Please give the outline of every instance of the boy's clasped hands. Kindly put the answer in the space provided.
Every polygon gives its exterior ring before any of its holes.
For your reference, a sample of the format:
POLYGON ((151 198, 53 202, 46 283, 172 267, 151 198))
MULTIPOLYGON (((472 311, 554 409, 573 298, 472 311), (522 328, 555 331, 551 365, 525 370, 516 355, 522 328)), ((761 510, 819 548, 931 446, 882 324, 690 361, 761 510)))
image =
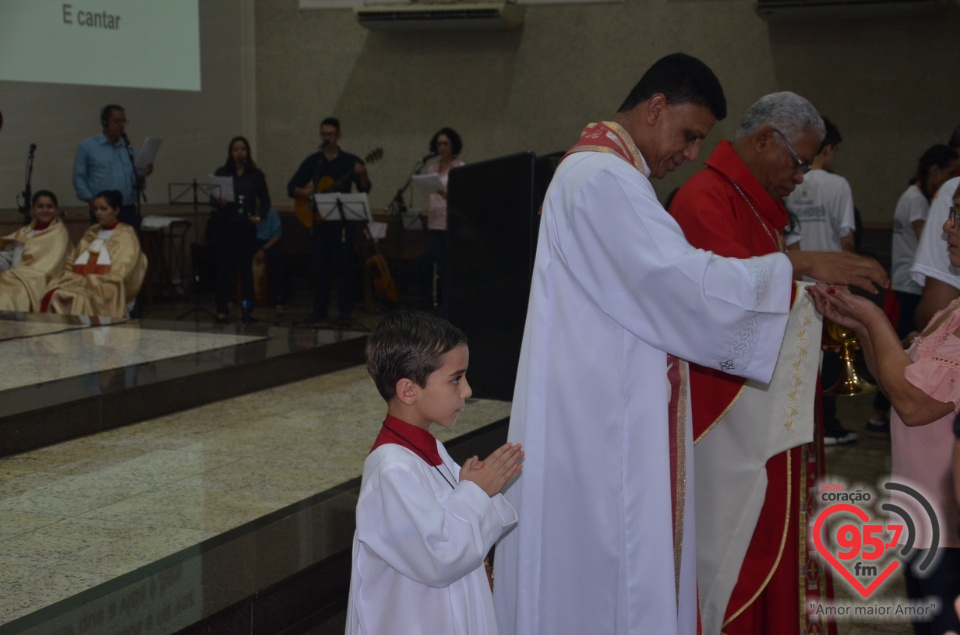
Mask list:
POLYGON ((482 461, 475 455, 464 462, 459 475, 460 481, 472 481, 491 497, 501 492, 510 481, 521 471, 524 454, 521 444, 506 443, 482 461))

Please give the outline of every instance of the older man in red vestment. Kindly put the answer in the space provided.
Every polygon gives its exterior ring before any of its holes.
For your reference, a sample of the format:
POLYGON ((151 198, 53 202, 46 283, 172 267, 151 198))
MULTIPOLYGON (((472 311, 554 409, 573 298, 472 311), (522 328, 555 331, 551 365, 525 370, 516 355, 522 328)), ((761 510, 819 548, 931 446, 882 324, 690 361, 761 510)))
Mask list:
MULTIPOLYGON (((800 184, 818 150, 824 133, 823 122, 813 105, 796 94, 785 92, 764 96, 747 111, 733 143, 723 140, 706 161, 706 168, 692 177, 676 194, 669 208, 692 245, 729 257, 747 258, 784 250, 784 228, 788 226, 788 216, 781 199, 800 184)), ((704 634, 715 635, 721 629, 727 635, 779 633, 787 635, 826 630, 817 618, 808 618, 803 609, 809 596, 826 595, 827 579, 819 562, 808 560, 806 533, 811 488, 823 474, 823 452, 818 433, 813 442, 766 458, 767 489, 758 518, 739 571, 728 569, 718 575, 730 576, 717 586, 726 588, 712 606, 724 606, 723 597, 730 594, 724 615, 709 615, 711 604, 704 598, 704 634)), ((708 434, 738 396, 743 385, 742 379, 691 364, 691 389, 694 436, 699 440, 708 434)), ((849 254, 799 253, 790 256, 813 258, 826 268, 852 266, 854 260, 861 266, 863 258, 849 254)), ((714 582, 700 579, 701 597, 714 582)), ((710 515, 708 510, 701 519, 701 499, 697 501, 698 524, 710 515)), ((712 477, 702 472, 698 461, 697 480, 712 477)), ((757 427, 770 423, 757 421, 757 427)))

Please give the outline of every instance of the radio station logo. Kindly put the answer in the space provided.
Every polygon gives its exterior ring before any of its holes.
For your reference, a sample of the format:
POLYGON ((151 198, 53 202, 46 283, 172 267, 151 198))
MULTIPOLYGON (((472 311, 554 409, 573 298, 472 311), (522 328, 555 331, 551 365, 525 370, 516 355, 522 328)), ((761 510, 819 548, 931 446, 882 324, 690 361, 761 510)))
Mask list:
MULTIPOLYGON (((896 482, 886 482, 881 485, 896 502, 886 501, 879 505, 880 514, 874 508, 879 499, 868 488, 849 491, 842 483, 820 483, 816 497, 821 509, 814 520, 812 532, 814 546, 819 555, 849 587, 865 600, 873 598, 896 571, 920 557, 913 552, 925 552, 923 558, 914 564, 917 575, 923 576, 937 560, 939 539, 941 530, 937 514, 927 498, 914 487, 896 482), (918 532, 930 539, 916 548, 918 532)), ((812 605, 807 608, 813 613, 841 616, 881 616, 915 620, 933 617, 941 610, 934 601, 921 604, 903 599, 889 606, 873 605, 855 605, 838 601, 829 607, 812 605)))

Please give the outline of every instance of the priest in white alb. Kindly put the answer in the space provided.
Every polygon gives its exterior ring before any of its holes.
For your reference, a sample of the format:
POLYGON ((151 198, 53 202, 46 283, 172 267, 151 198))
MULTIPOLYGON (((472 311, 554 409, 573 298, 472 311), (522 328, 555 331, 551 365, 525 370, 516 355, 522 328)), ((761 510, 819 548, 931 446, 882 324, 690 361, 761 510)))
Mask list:
POLYGON ((496 610, 501 634, 696 634, 698 625, 694 543, 692 448, 685 360, 766 382, 772 375, 790 312, 791 280, 800 273, 847 283, 885 274, 868 266, 831 275, 806 269, 817 264, 778 254, 741 260, 722 258, 690 246, 676 223, 659 204, 649 178, 660 178, 697 156, 702 141, 727 110, 720 82, 708 67, 690 55, 674 54, 659 60, 645 73, 612 121, 590 125, 559 166, 544 200, 534 272, 511 417, 509 441, 523 443, 526 453, 523 475, 505 494, 518 511, 518 525, 497 547, 494 568, 496 610))

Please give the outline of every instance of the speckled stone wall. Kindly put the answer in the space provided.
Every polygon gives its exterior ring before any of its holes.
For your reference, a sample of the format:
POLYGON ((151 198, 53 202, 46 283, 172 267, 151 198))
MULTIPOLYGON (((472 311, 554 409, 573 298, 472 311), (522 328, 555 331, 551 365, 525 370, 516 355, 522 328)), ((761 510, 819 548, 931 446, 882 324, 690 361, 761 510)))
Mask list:
MULTIPOLYGON (((205 175, 224 163, 229 138, 240 133, 256 138, 255 89, 253 71, 253 0, 199 0, 198 7, 200 24, 201 92, 0 81, 0 108, 4 120, 0 138, 0 208, 14 208, 16 194, 24 189, 25 165, 29 144, 37 144, 32 182, 33 190, 49 189, 57 193, 61 207, 80 206, 72 187, 72 167, 78 142, 101 131, 99 115, 103 106, 112 102, 125 106, 129 122, 126 128, 131 144, 138 148, 146 136, 162 139, 162 145, 147 186, 147 204, 168 203, 171 183, 189 182, 195 177, 203 183, 205 175)), ((49 34, 36 34, 36 45, 41 48, 49 34)), ((130 51, 116 50, 116 56, 130 55, 130 51)), ((75 51, 82 59, 84 50, 75 51)))
MULTIPOLYGON (((960 63, 960 11, 953 2, 942 14, 930 17, 891 19, 875 18, 772 23, 757 16, 755 2, 744 0, 630 0, 609 4, 528 7, 520 30, 497 32, 380 33, 360 28, 350 10, 299 10, 297 0, 256 1, 258 156, 277 200, 283 200, 285 184, 302 159, 317 148, 319 119, 332 113, 343 120, 342 147, 359 155, 381 145, 385 158, 370 170, 374 185, 370 200, 376 208, 387 204, 439 126, 452 125, 464 138, 463 158, 470 162, 527 149, 542 154, 569 148, 586 122, 610 117, 649 64, 663 55, 680 50, 700 57, 714 69, 724 85, 731 113, 705 141, 701 161, 723 136, 731 137, 745 109, 762 94, 791 89, 807 97, 838 124, 845 139, 835 169, 851 181, 856 202, 867 222, 886 222, 920 155, 932 143, 944 143, 960 119, 960 82, 955 79, 960 63)), ((698 168, 694 165, 682 168, 656 187, 663 198, 698 168)))

